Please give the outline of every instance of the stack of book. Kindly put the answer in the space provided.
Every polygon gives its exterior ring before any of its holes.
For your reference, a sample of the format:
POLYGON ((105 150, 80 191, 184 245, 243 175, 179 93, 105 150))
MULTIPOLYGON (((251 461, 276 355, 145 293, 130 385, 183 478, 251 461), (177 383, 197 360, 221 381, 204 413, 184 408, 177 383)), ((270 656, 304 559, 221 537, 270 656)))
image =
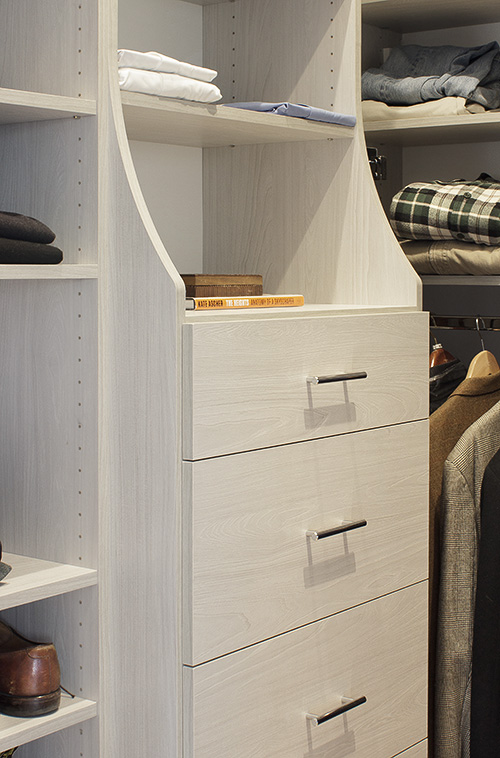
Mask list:
POLYGON ((215 275, 193 274, 191 275, 181 275, 186 287, 186 310, 213 310, 239 308, 262 308, 300 306, 304 305, 304 296, 295 294, 285 295, 263 294, 262 275, 215 275))

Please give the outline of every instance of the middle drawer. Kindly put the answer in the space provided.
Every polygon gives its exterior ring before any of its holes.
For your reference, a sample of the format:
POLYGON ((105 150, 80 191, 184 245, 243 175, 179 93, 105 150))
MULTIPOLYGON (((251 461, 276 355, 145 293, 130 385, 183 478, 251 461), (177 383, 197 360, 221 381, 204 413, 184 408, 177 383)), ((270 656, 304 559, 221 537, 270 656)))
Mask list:
POLYGON ((428 422, 422 421, 183 464, 185 481, 183 566, 184 610, 184 664, 195 665, 427 578, 427 498, 428 422), (320 533, 338 528, 342 530, 325 537, 320 533))

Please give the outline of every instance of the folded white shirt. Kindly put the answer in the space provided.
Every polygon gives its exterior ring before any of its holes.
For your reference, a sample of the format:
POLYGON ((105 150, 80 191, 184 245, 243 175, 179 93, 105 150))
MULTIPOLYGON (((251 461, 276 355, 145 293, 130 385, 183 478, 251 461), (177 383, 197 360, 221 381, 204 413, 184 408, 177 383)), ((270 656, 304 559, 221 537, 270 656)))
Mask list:
POLYGON ((175 74, 149 71, 132 68, 119 68, 119 84, 121 89, 134 92, 206 103, 212 103, 220 100, 222 96, 220 90, 215 85, 175 74))
POLYGON ((217 71, 180 61, 162 54, 153 51, 144 53, 132 50, 124 49, 118 49, 118 66, 132 68, 176 74, 206 82, 211 82, 217 75, 217 71))
POLYGON ((466 99, 462 97, 446 97, 441 99, 405 106, 392 106, 380 101, 366 100, 362 102, 362 112, 364 121, 381 121, 411 118, 423 118, 437 116, 460 115, 466 115, 485 111, 484 107, 476 104, 466 105, 466 99))

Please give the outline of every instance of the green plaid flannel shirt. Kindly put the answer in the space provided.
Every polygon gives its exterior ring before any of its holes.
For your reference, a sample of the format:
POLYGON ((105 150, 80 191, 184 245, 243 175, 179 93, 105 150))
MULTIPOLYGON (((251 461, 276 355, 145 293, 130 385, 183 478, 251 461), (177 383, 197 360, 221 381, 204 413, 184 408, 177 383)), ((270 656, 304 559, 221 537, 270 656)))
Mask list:
POLYGON ((439 240, 454 239, 479 244, 500 245, 500 183, 486 174, 481 174, 479 178, 473 181, 457 180, 449 182, 434 181, 426 183, 421 182, 411 183, 393 197, 390 210, 390 223, 398 239, 428 239, 439 240))

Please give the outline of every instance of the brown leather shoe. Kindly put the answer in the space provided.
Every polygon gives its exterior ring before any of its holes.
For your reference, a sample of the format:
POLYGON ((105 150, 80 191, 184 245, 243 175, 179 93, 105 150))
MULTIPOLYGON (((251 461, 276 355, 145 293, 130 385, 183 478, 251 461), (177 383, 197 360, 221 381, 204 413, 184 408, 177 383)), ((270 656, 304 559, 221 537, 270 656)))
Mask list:
POLYGON ((0 620, 0 712, 11 716, 24 717, 44 715, 57 710, 60 703, 60 670, 56 650, 52 643, 38 643, 27 640, 0 620))

